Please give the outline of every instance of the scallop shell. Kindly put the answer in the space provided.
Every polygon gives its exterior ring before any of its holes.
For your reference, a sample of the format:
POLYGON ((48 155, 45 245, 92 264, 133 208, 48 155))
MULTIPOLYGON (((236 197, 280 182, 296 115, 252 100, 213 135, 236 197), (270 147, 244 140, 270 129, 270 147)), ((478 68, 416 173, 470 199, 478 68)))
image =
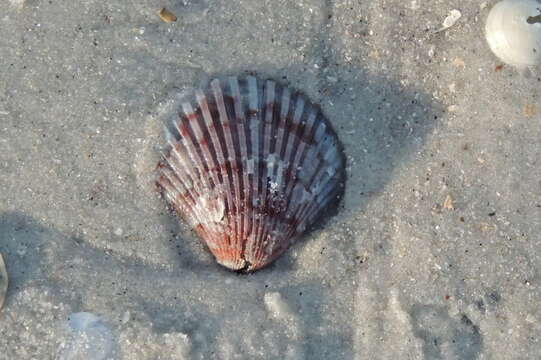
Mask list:
POLYGON ((207 90, 197 90, 192 98, 182 103, 182 109, 173 125, 173 131, 168 133, 168 146, 163 159, 158 165, 157 187, 167 201, 195 230, 221 265, 233 270, 253 271, 268 265, 278 257, 331 205, 337 203, 343 192, 345 176, 345 159, 336 135, 320 110, 303 95, 271 80, 261 81, 251 75, 245 78, 232 77, 212 80, 207 90))

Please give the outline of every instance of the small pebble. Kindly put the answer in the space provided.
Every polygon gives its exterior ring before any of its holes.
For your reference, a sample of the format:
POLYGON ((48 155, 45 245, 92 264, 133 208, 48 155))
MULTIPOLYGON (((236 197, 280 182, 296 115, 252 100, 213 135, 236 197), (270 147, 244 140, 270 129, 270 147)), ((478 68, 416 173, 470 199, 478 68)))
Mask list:
POLYGON ((462 15, 460 11, 455 9, 452 9, 449 14, 444 20, 442 24, 442 28, 438 31, 442 31, 451 27, 460 19, 462 15))
POLYGON ((158 14, 163 21, 167 23, 171 23, 176 21, 177 19, 176 15, 171 12, 165 8, 162 8, 158 14))

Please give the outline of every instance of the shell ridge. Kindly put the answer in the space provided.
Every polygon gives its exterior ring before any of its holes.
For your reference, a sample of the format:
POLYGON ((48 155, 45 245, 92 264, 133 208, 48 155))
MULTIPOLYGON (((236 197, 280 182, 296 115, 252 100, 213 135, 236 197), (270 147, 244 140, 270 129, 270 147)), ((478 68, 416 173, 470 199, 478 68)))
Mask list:
POLYGON ((177 187, 174 183, 174 181, 172 178, 170 169, 163 169, 162 173, 162 177, 160 179, 160 186, 164 187, 166 190, 166 195, 175 203, 180 192, 177 187))
POLYGON ((292 162, 291 169, 291 177, 296 179, 297 178, 301 178, 302 173, 305 167, 304 165, 313 166, 313 162, 305 163, 306 156, 309 152, 309 148, 310 148, 308 140, 311 135, 313 124, 315 120, 316 116, 314 113, 315 109, 310 109, 310 113, 304 127, 299 135, 297 146, 294 152, 294 158, 292 162))
POLYGON ((279 118, 277 122, 277 128, 278 134, 276 137, 275 152, 278 156, 279 162, 278 176, 276 177, 281 180, 278 182, 279 186, 282 186, 281 181, 285 171, 286 166, 284 161, 282 157, 282 153, 284 135, 284 131, 286 122, 286 118, 289 111, 289 89, 284 88, 282 92, 282 99, 280 103, 280 109, 279 118))
POLYGON ((235 256, 240 256, 241 247, 240 245, 241 239, 238 237, 240 226, 237 215, 238 209, 234 204, 235 203, 233 198, 237 199, 238 189, 237 177, 233 173, 231 167, 231 159, 235 152, 231 137, 231 126, 229 126, 230 120, 227 113, 221 85, 218 79, 210 83, 212 89, 218 112, 219 119, 217 119, 213 130, 215 140, 220 144, 221 152, 218 151, 218 156, 221 168, 227 172, 223 176, 223 182, 227 199, 229 211, 234 215, 228 217, 233 228, 231 234, 234 251, 239 252, 235 256))
MULTIPOLYGON (((288 185, 285 190, 284 196, 289 207, 286 210, 286 214, 290 214, 291 217, 290 207, 297 205, 297 199, 293 197, 295 191, 294 186, 299 183, 296 181, 301 181, 304 180, 300 178, 300 170, 302 170, 301 164, 295 161, 296 154, 294 153, 290 156, 294 156, 293 160, 288 161, 289 165, 286 171, 286 176, 289 180, 288 185)), ((300 135, 300 136, 294 134, 293 138, 288 146, 291 146, 291 149, 293 149, 293 145, 296 141, 295 137, 296 138, 302 137, 302 136, 306 130, 310 130, 308 127, 304 126, 300 135)), ((300 121, 301 113, 300 115, 296 109, 296 121, 300 121)), ((307 166, 313 166, 313 162, 309 162, 307 166)), ((304 102, 301 103, 304 110, 304 102)), ((301 159, 299 156, 299 161, 301 159)))
MULTIPOLYGON (((216 119, 211 110, 211 104, 214 109, 216 102, 211 99, 200 91, 196 91, 196 99, 201 111, 202 121, 198 125, 202 134, 208 134, 208 140, 201 139, 199 142, 204 156, 209 162, 208 166, 212 166, 210 170, 210 174, 216 185, 212 196, 218 201, 222 201, 227 213, 232 209, 232 202, 231 194, 227 185, 227 181, 228 175, 222 171, 225 167, 224 150, 217 133, 220 119, 216 119)), ((233 240, 230 235, 236 232, 223 231, 236 225, 231 224, 231 217, 227 216, 220 220, 221 227, 224 238, 229 246, 233 240)))
MULTIPOLYGON (((185 118, 186 124, 184 124, 187 128, 193 130, 187 132, 186 144, 186 148, 194 164, 199 170, 202 176, 202 180, 207 185, 208 193, 202 193, 196 200, 196 207, 200 206, 205 197, 212 193, 216 193, 216 196, 219 196, 219 189, 217 175, 214 171, 211 171, 208 157, 211 157, 208 152, 208 148, 204 146, 200 146, 203 139, 204 133, 198 120, 197 115, 190 104, 186 102, 181 105, 186 116, 185 118), (208 175, 210 175, 210 180, 208 175)), ((215 233, 219 233, 216 228, 216 224, 212 223, 206 217, 202 216, 200 220, 204 231, 211 234, 215 233)), ((208 245, 213 245, 213 236, 209 235, 207 238, 208 245)), ((217 249, 213 246, 209 246, 210 251, 215 253, 217 249)))
POLYGON ((199 129, 199 125, 196 121, 196 126, 192 126, 190 119, 196 116, 190 103, 183 103, 182 106, 186 116, 184 120, 178 123, 178 127, 179 133, 184 140, 185 147, 188 152, 189 157, 195 168, 197 168, 201 175, 202 181, 210 192, 215 187, 216 183, 211 182, 209 178, 208 179, 209 168, 207 163, 199 148, 199 142, 197 139, 197 132, 199 129), (181 126, 185 127, 187 131, 184 134, 180 129, 181 126))
MULTIPOLYGON (((219 127, 220 121, 224 121, 221 116, 218 118, 211 113, 211 104, 213 108, 218 105, 216 95, 213 101, 206 95, 199 91, 196 96, 203 115, 203 131, 209 134, 209 140, 205 146, 203 146, 207 158, 210 158, 212 162, 212 174, 219 185, 219 189, 215 192, 215 196, 224 200, 227 212, 232 211, 232 199, 230 189, 228 186, 228 173, 223 171, 226 167, 224 154, 225 150, 219 136, 219 127)), ((219 87, 219 80, 211 81, 211 86, 213 89, 216 83, 219 87)), ((229 217, 226 218, 226 226, 230 226, 229 217)))
MULTIPOLYGON (((222 88, 218 86, 215 90, 215 98, 217 102, 219 114, 222 121, 221 133, 224 138, 226 157, 224 160, 228 171, 230 190, 232 184, 232 190, 235 198, 240 205, 240 188, 238 174, 235 172, 237 159, 239 155, 234 143, 232 131, 235 125, 233 121, 234 117, 230 117, 226 105, 222 90, 222 88)), ((234 208, 237 214, 239 211, 238 206, 233 205, 232 209, 234 208)))
POLYGON ((298 169, 294 169, 293 158, 295 155, 293 151, 296 140, 296 133, 299 129, 300 118, 302 114, 301 110, 304 110, 304 98, 298 94, 297 95, 296 103, 293 110, 294 115, 289 124, 289 135, 287 139, 286 150, 284 157, 284 161, 286 162, 286 170, 287 186, 285 192, 285 197, 288 208, 295 205, 295 201, 291 199, 297 179, 296 174, 298 169))
MULTIPOLYGON (((290 168, 295 170, 301 155, 303 153, 303 149, 295 149, 293 144, 297 143, 295 134, 290 133, 288 138, 289 142, 289 145, 291 145, 291 155, 294 159, 291 163, 290 168)), ((293 124, 297 123, 300 125, 301 123, 301 119, 305 111, 305 101, 303 97, 299 96, 296 103, 300 106, 295 107, 293 119, 293 124)), ((270 228, 274 229, 279 226, 278 223, 282 218, 278 214, 274 214, 270 220, 270 228)), ((310 129, 306 127, 293 125, 293 127, 303 135, 305 131, 310 129)), ((269 244, 269 252, 274 252, 274 244, 269 244)), ((287 193, 289 186, 286 189, 286 199, 288 198, 287 193)), ((293 176, 289 179, 293 179, 296 177, 293 176)), ((293 184, 293 181, 290 181, 289 184, 293 184)), ((266 232, 262 237, 267 236, 266 232)), ((260 256, 264 255, 261 251, 260 256)))
POLYGON ((191 196, 187 187, 178 174, 177 170, 173 167, 168 167, 163 169, 163 173, 166 177, 170 184, 174 189, 176 195, 180 196, 184 199, 185 198, 191 197, 191 196))
MULTIPOLYGON (((206 192, 206 190, 197 186, 198 181, 195 181, 189 174, 188 168, 186 163, 183 163, 183 161, 187 161, 180 156, 176 146, 172 151, 173 156, 169 156, 168 163, 169 167, 173 170, 175 174, 183 183, 186 189, 186 193, 181 196, 189 198, 194 209, 199 210, 199 208, 195 207, 196 202, 200 195, 201 194, 206 192)), ((196 212, 196 217, 200 224, 203 217, 200 212, 196 212)), ((199 174, 199 169, 193 167, 194 173, 199 174)), ((204 184, 203 182, 199 182, 200 184, 204 184)), ((180 146, 180 142, 178 145, 180 146)))
MULTIPOLYGON (((276 86, 276 88, 280 89, 282 94, 281 102, 280 100, 279 105, 279 109, 278 118, 276 122, 278 134, 275 141, 274 147, 274 151, 277 155, 279 159, 280 163, 282 163, 281 157, 283 140, 286 135, 284 132, 287 115, 289 111, 289 99, 290 93, 289 89, 285 88, 282 89, 280 86, 276 86)), ((259 258, 259 254, 254 255, 259 258)))
MULTIPOLYGON (((183 135, 179 129, 179 133, 181 137, 175 146, 172 147, 173 158, 179 161, 180 163, 185 164, 186 169, 193 169, 200 181, 200 186, 197 187, 200 189, 194 188, 194 191, 203 192, 212 190, 212 185, 208 182, 204 174, 205 169, 200 167, 199 162, 196 157, 197 152, 193 145, 193 139, 191 138, 190 131, 186 131, 183 135), (183 147, 186 151, 186 156, 182 156, 179 150, 183 147), (190 165, 187 165, 189 161, 190 165)), ((182 125, 180 122, 176 124, 177 130, 182 126, 188 128, 186 124, 182 125)))
POLYGON ((195 128, 196 134, 194 144, 200 155, 201 163, 202 167, 207 169, 206 173, 211 177, 214 184, 214 189, 217 191, 222 183, 222 176, 219 171, 219 159, 216 157, 219 152, 213 133, 210 129, 214 129, 212 116, 209 109, 209 104, 205 95, 201 91, 196 91, 196 99, 200 112, 200 113, 193 122, 192 128, 195 128))
POLYGON ((278 209, 274 207, 274 200, 278 185, 276 181, 278 169, 283 169, 282 161, 276 152, 276 136, 271 135, 275 133, 281 119, 281 109, 277 109, 276 102, 281 89, 274 81, 268 80, 267 85, 264 110, 265 111, 264 158, 266 175, 262 177, 264 188, 262 192, 264 199, 262 210, 267 219, 258 236, 256 244, 258 251, 255 255, 256 259, 256 264, 264 263, 264 257, 274 253, 277 240, 275 235, 276 231, 277 222, 280 216, 278 209))
POLYGON ((322 208, 321 203, 318 199, 322 194, 320 192, 324 190, 320 187, 323 186, 319 183, 320 179, 324 178, 326 174, 324 164, 322 161, 318 167, 317 171, 312 177, 309 184, 308 188, 311 189, 315 188, 313 193, 309 192, 315 197, 315 201, 307 202, 300 208, 295 212, 294 217, 298 219, 297 230, 295 231, 299 232, 299 226, 302 233, 306 227, 307 219, 310 213, 310 208, 313 207, 317 211, 322 208))
MULTIPOLYGON (((181 158, 177 152, 176 147, 172 147, 171 152, 172 156, 164 158, 165 164, 164 163, 165 168, 161 170, 163 174, 167 176, 171 186, 175 187, 175 190, 184 198, 189 198, 192 202, 196 198, 194 189, 193 184, 194 184, 193 180, 187 171, 183 167, 180 163, 181 158), (174 175, 175 180, 176 179, 179 181, 183 189, 181 191, 178 185, 175 185, 174 182, 169 178, 174 175)), ((159 184, 162 186, 164 184, 159 184)))
POLYGON ((168 135, 168 141, 170 148, 170 155, 172 150, 174 154, 178 159, 185 160, 185 159, 192 164, 191 168, 196 169, 199 176, 199 170, 196 165, 197 164, 194 160, 193 155, 187 148, 185 143, 187 139, 185 138, 189 137, 188 131, 188 127, 184 124, 181 119, 173 122, 174 127, 179 137, 178 141, 173 135, 168 135), (176 150, 183 146, 187 151, 186 155, 181 154, 176 150), (174 138, 175 143, 172 142, 174 138))
POLYGON ((227 157, 226 162, 228 170, 230 188, 232 182, 234 197, 234 210, 233 210, 235 224, 234 239, 234 247, 238 253, 238 257, 242 257, 243 247, 243 239, 244 227, 241 214, 242 201, 241 190, 241 186, 242 179, 239 173, 239 169, 240 149, 239 144, 235 142, 236 137, 234 135, 238 133, 236 121, 236 117, 234 105, 234 99, 230 97, 226 98, 224 92, 226 84, 220 88, 220 96, 215 96, 218 103, 218 108, 223 117, 227 119, 227 126, 221 126, 225 140, 225 146, 227 150, 227 157))
POLYGON ((339 177, 332 177, 328 182, 325 187, 325 190, 322 190, 322 194, 318 198, 320 206, 323 207, 327 206, 330 201, 332 198, 337 196, 338 195, 336 193, 340 190, 341 186, 339 177))
POLYGON ((295 151, 296 155, 292 167, 293 172, 292 176, 302 182, 306 184, 306 172, 318 165, 311 157, 311 151, 315 146, 310 146, 313 129, 317 115, 317 110, 313 109, 310 109, 310 113, 307 120, 304 132, 301 136, 299 144, 299 149, 295 151))
POLYGON ((269 102, 266 108, 266 115, 270 123, 269 144, 269 153, 274 155, 278 160, 278 155, 276 151, 276 147, 277 139, 276 133, 280 119, 280 96, 282 92, 282 87, 272 80, 273 92, 273 97, 272 102, 269 102))
POLYGON ((290 123, 289 122, 290 127, 288 130, 289 135, 287 141, 286 147, 286 151, 284 157, 284 158, 290 165, 292 162, 292 153, 296 139, 295 134, 298 132, 300 123, 300 118, 302 114, 302 110, 304 109, 304 100, 302 96, 297 96, 297 100, 294 109, 294 114, 292 119, 290 123))
MULTIPOLYGON (((176 146, 172 146, 170 152, 171 156, 165 158, 166 162, 175 172, 177 177, 182 181, 189 190, 193 190, 197 191, 198 189, 196 185, 197 183, 194 178, 189 171, 190 168, 187 163, 188 159, 185 158, 179 150, 180 147, 182 147, 182 143, 178 142, 176 146)), ((195 177, 200 178, 199 169, 194 168, 195 177)))
POLYGON ((184 209, 187 211, 183 211, 179 212, 184 215, 183 216, 190 224, 192 226, 196 226, 201 219, 200 215, 197 211, 197 208, 193 206, 190 206, 189 200, 181 196, 179 196, 178 189, 172 181, 171 178, 172 175, 171 170, 166 168, 163 173, 163 176, 165 176, 165 182, 163 181, 160 182, 160 186, 163 186, 166 190, 167 197, 173 196, 170 194, 178 194, 174 198, 170 200, 170 204, 174 205, 176 211, 184 209), (182 203, 178 204, 180 200, 182 203))
POLYGON ((295 142, 295 133, 298 129, 296 122, 300 121, 300 116, 299 109, 301 106, 304 107, 304 103, 301 97, 297 96, 296 103, 291 109, 289 113, 293 112, 294 115, 291 117, 286 117, 286 121, 285 128, 287 130, 287 138, 285 141, 285 152, 282 158, 286 165, 286 173, 285 171, 288 186, 286 187, 285 194, 286 199, 289 198, 288 194, 291 190, 294 183, 293 170, 292 166, 293 164, 292 157, 293 145, 295 142))
POLYGON ((248 201, 249 203, 250 186, 251 188, 248 172, 244 161, 242 160, 248 158, 248 138, 247 133, 248 129, 245 126, 246 122, 244 106, 239 87, 239 80, 235 77, 230 77, 229 82, 233 98, 236 124, 237 133, 239 138, 238 141, 240 150, 239 167, 240 171, 242 171, 242 186, 243 191, 241 195, 243 199, 241 222, 242 222, 242 233, 241 235, 243 242, 240 253, 245 254, 246 240, 252 228, 252 219, 248 216, 244 216, 247 212, 249 208, 248 201))
MULTIPOLYGON (((291 159, 295 141, 295 131, 298 131, 301 117, 304 110, 305 102, 303 96, 297 93, 294 96, 289 89, 284 89, 282 100, 282 107, 280 111, 280 118, 278 123, 279 133, 278 137, 280 143, 277 141, 280 151, 280 161, 283 165, 284 171, 286 175, 286 182, 288 185, 285 189, 285 198, 287 199, 287 192, 290 187, 289 184, 293 184, 295 182, 293 177, 288 176, 288 172, 291 167, 292 163, 291 159)), ((280 221, 283 221, 281 216, 279 214, 275 214, 271 222, 271 229, 276 229, 280 221)), ((258 255, 260 257, 264 255, 262 250, 258 255)), ((269 252, 275 252, 272 247, 269 252)))
MULTIPOLYGON (((247 78, 248 83, 249 113, 248 119, 251 137, 251 143, 248 149, 250 153, 249 159, 253 165, 253 173, 250 177, 251 190, 250 194, 251 204, 249 202, 249 205, 252 210, 252 231, 248 235, 245 253, 245 258, 252 259, 253 257, 255 242, 255 237, 259 230, 260 222, 260 214, 258 210, 259 200, 259 185, 260 181, 259 172, 259 144, 260 123, 259 114, 260 115, 258 101, 259 99, 257 81, 255 77, 251 76, 247 78)), ((251 167, 249 163, 247 167, 251 167)))
POLYGON ((305 130, 300 141, 300 142, 305 150, 302 154, 302 157, 298 160, 300 164, 303 164, 305 160, 305 156, 309 148, 314 146, 313 138, 316 121, 318 118, 318 110, 311 106, 305 125, 305 130))
MULTIPOLYGON (((261 122, 263 142, 261 145, 263 146, 262 152, 260 156, 262 165, 261 184, 261 197, 259 207, 262 214, 267 214, 268 183, 269 179, 269 170, 270 144, 272 125, 272 121, 274 98, 274 82, 267 79, 263 92, 263 102, 261 107, 261 111, 263 114, 263 121, 261 122)), ((254 242, 255 248, 262 251, 264 247, 262 245, 267 229, 268 222, 264 222, 262 221, 259 227, 258 232, 255 236, 254 242)), ((254 255, 256 259, 259 259, 257 251, 254 255)))
POLYGON ((285 132, 287 124, 287 120, 290 109, 290 101, 291 93, 288 88, 284 88, 282 95, 281 107, 280 114, 280 118, 278 126, 278 132, 276 149, 278 154, 282 160, 285 153, 285 148, 287 141, 287 135, 285 132))
POLYGON ((317 170, 309 181, 309 189, 313 189, 312 193, 316 194, 314 200, 316 201, 308 202, 296 211, 294 217, 298 219, 298 223, 295 230, 298 233, 304 231, 309 220, 312 216, 313 213, 317 213, 325 207, 328 201, 332 198, 332 194, 329 194, 333 188, 329 184, 332 179, 327 172, 324 165, 329 165, 324 162, 320 162, 317 170))
POLYGON ((306 207, 313 203, 312 201, 306 201, 306 199, 311 200, 318 194, 314 195, 313 191, 314 182, 317 177, 318 171, 323 167, 321 162, 315 167, 315 172, 309 179, 306 183, 302 182, 304 188, 303 188, 302 192, 297 193, 297 201, 290 201, 298 205, 291 209, 290 217, 297 220, 293 224, 292 230, 293 230, 297 233, 299 232, 295 229, 298 229, 300 225, 304 231, 304 214, 306 207))
MULTIPOLYGON (((311 135, 313 128, 317 115, 317 110, 309 105, 306 110, 309 114, 304 127, 301 135, 301 139, 308 139, 311 135)), ((295 158, 293 162, 293 169, 296 169, 303 161, 306 154, 308 150, 308 144, 304 141, 300 141, 299 145, 299 149, 295 150, 295 158)), ((277 227, 279 227, 279 221, 283 221, 280 216, 275 215, 272 220, 272 228, 275 232, 277 227)), ((280 186, 281 176, 277 177, 277 186, 280 186)), ((288 194, 287 193, 291 189, 286 189, 286 203, 288 203, 287 198, 288 194)))

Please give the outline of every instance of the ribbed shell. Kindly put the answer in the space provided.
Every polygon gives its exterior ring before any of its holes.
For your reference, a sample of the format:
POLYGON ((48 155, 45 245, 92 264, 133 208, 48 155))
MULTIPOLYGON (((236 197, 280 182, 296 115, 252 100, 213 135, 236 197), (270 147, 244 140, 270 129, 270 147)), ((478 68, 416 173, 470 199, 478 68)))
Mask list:
POLYGON ((268 265, 286 250, 295 238, 304 232, 329 204, 340 197, 343 191, 345 161, 336 136, 318 107, 314 105, 303 95, 271 80, 262 81, 250 76, 242 79, 231 77, 224 80, 214 79, 206 91, 198 90, 193 98, 184 102, 169 139, 166 154, 158 166, 158 187, 168 202, 194 229, 203 240, 221 265, 233 270, 252 271, 268 265))

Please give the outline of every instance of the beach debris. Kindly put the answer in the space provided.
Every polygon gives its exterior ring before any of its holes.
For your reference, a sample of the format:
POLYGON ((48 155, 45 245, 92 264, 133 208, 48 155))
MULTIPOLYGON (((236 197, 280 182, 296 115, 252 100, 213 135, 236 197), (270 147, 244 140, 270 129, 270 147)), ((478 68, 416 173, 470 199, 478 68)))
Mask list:
POLYGON ((465 61, 462 59, 458 57, 456 57, 452 62, 452 64, 456 67, 460 67, 465 68, 466 66, 465 61))
POLYGON ((461 18, 462 14, 459 10, 455 9, 454 9, 450 11, 448 15, 444 20, 442 24, 442 28, 441 28, 435 32, 440 32, 445 30, 451 27, 461 18))
POLYGON ((413 10, 417 10, 421 8, 421 7, 420 3, 416 0, 411 0, 410 3, 410 9, 413 10))
POLYGON ((182 103, 180 113, 168 134, 168 147, 163 159, 158 165, 157 187, 170 206, 187 221, 206 244, 220 264, 232 270, 253 271, 268 265, 285 252, 292 242, 317 220, 323 211, 336 203, 343 193, 345 177, 345 158, 336 135, 317 105, 311 103, 305 95, 270 80, 262 81, 253 76, 242 78, 233 77, 212 80, 207 90, 197 90, 193 96, 182 103))
POLYGON ((458 105, 454 104, 447 106, 447 111, 450 112, 454 112, 458 111, 458 105))
POLYGON ((453 197, 449 194, 445 199, 443 204, 443 208, 449 210, 454 210, 454 201, 453 197))
POLYGON ((264 294, 264 303, 266 308, 268 312, 273 318, 286 320, 294 316, 294 314, 291 308, 288 303, 284 300, 283 296, 278 292, 269 292, 264 294))
POLYGON ((0 254, 0 310, 2 309, 5 299, 7 293, 8 285, 8 276, 4 260, 3 259, 1 252, 0 254))
POLYGON ((525 104, 523 110, 523 115, 526 117, 532 117, 536 115, 537 113, 537 109, 535 105, 533 104, 525 104))
POLYGON ((491 230, 491 228, 492 228, 490 224, 486 222, 482 222, 479 224, 479 228, 481 232, 485 233, 491 230))
POLYGON ((60 353, 60 360, 84 359, 99 360, 103 360, 116 358, 115 354, 117 345, 116 344, 114 335, 110 328, 105 324, 99 316, 89 312, 77 312, 69 315, 67 322, 67 327, 69 331, 69 337, 65 343, 61 344, 60 353))
POLYGON ((159 16, 164 22, 169 23, 175 22, 177 20, 177 16, 175 14, 168 10, 164 7, 158 13, 159 16))
POLYGON ((458 10, 455 9, 451 10, 449 14, 444 20, 442 25, 444 29, 448 28, 452 26, 460 19, 462 15, 460 11, 458 10))
POLYGON ((487 19, 485 28, 486 38, 489 45, 494 54, 505 63, 522 68, 541 64, 541 3, 537 0, 503 0, 495 5, 490 11, 487 19))

